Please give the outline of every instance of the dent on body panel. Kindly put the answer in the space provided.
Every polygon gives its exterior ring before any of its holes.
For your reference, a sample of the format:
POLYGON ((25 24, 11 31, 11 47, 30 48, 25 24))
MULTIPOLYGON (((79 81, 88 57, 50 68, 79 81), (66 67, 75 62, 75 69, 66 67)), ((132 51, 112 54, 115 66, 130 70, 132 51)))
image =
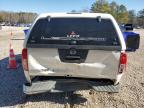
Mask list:
POLYGON ((103 70, 103 74, 110 76, 114 78, 118 77, 117 76, 119 63, 120 52, 117 52, 114 51, 110 52, 110 53, 109 57, 105 59, 105 63, 107 66, 108 67, 103 70))
POLYGON ((32 55, 29 55, 29 63, 32 69, 36 70, 40 70, 39 71, 43 69, 47 69, 43 66, 41 65, 40 64, 32 55))
MULTIPOLYGON (((73 63, 73 65, 76 65, 82 67, 89 67, 92 68, 90 67, 95 68, 105 68, 105 65, 101 63, 96 62, 92 63, 94 62, 90 63, 73 63)), ((60 62, 61 62, 59 56, 55 56, 54 58, 60 62)))
POLYGON ((31 71, 30 69, 30 73, 35 73, 39 72, 44 75, 46 75, 54 73, 54 71, 49 69, 50 68, 47 68, 42 65, 31 55, 29 55, 29 64, 31 71))
POLYGON ((120 52, 116 51, 112 51, 112 53, 117 60, 119 60, 120 56, 120 52))
POLYGON ((55 53, 57 52, 54 50, 55 51, 47 49, 41 49, 37 48, 35 49, 28 49, 29 51, 29 56, 28 54, 29 60, 28 58, 29 62, 29 67, 30 71, 36 70, 37 71, 47 70, 48 68, 48 61, 53 61, 50 59, 54 57, 53 56, 57 55, 55 53))
POLYGON ((98 50, 99 51, 95 50, 90 50, 92 51, 89 51, 88 57, 86 61, 87 62, 94 62, 99 64, 99 66, 102 66, 103 64, 104 68, 101 68, 101 75, 106 76, 113 78, 116 78, 117 73, 118 69, 118 64, 119 60, 120 52, 110 51, 104 51, 100 50, 102 51, 98 50))

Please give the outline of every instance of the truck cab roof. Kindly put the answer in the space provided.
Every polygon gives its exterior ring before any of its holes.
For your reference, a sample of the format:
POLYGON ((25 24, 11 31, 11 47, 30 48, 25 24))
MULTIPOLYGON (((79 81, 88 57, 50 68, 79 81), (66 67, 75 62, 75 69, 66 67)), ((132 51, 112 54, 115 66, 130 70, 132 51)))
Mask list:
POLYGON ((100 13, 42 13, 44 14, 40 14, 38 18, 42 18, 50 16, 51 17, 67 17, 65 18, 70 17, 75 17, 75 18, 79 17, 88 18, 86 17, 90 18, 94 18, 98 16, 101 16, 103 18, 110 18, 111 20, 112 16, 110 14, 100 13))

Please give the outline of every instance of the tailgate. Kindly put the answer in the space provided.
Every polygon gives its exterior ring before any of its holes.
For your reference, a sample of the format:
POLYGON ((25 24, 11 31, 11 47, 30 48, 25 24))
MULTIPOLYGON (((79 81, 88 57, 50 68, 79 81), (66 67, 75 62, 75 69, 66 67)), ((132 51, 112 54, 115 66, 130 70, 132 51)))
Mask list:
MULTIPOLYGON (((29 71, 30 75, 49 76, 60 76, 75 77, 94 78, 101 78, 116 79, 116 77, 118 70, 119 61, 120 53, 117 51, 113 51, 95 50, 88 50, 86 56, 87 57, 81 57, 83 56, 77 54, 77 55, 75 58, 74 55, 71 59, 71 55, 67 53, 66 53, 67 55, 63 56, 61 55, 59 50, 58 49, 50 48, 28 48, 28 54, 29 71), (82 58, 83 60, 82 62, 79 58, 82 58), (67 61, 67 57, 65 56, 68 56, 68 60, 67 61)), ((69 52, 68 48, 67 51, 69 52)))

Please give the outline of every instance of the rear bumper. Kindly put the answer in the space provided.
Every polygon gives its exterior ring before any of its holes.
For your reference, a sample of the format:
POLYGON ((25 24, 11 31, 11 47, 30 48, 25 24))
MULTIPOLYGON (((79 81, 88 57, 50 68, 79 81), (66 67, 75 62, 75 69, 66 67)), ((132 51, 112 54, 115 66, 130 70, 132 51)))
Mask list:
POLYGON ((74 79, 56 79, 54 80, 40 81, 32 83, 32 85, 31 86, 23 85, 23 92, 26 94, 31 95, 29 94, 34 94, 48 92, 66 92, 80 90, 84 90, 93 89, 100 92, 119 92, 119 84, 115 85, 112 82, 108 81, 102 81, 102 80, 100 81, 96 80, 94 81, 74 79))

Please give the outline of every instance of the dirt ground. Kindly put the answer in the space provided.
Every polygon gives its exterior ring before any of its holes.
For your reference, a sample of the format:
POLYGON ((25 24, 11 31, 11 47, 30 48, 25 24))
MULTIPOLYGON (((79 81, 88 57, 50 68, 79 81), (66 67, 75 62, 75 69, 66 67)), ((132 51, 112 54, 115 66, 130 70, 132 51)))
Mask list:
POLYGON ((128 54, 128 60, 127 69, 124 76, 122 77, 121 84, 121 88, 119 93, 110 94, 106 93, 103 93, 92 91, 92 94, 89 94, 90 90, 82 91, 78 91, 73 94, 73 95, 61 93, 47 93, 35 95, 30 96, 26 98, 22 92, 22 85, 25 80, 22 67, 21 64, 21 53, 24 36, 23 29, 25 28, 21 28, 13 27, 14 28, 7 27, 3 27, 0 31, 0 107, 15 108, 24 108, 22 107, 31 108, 144 108, 144 28, 143 30, 139 29, 134 31, 140 33, 141 38, 140 49, 135 52, 129 53, 128 54), (8 61, 9 49, 9 45, 10 41, 12 43, 15 53, 18 66, 19 65, 18 69, 14 70, 11 70, 7 69, 8 61), (12 32, 12 37, 11 34, 11 30, 12 32))

